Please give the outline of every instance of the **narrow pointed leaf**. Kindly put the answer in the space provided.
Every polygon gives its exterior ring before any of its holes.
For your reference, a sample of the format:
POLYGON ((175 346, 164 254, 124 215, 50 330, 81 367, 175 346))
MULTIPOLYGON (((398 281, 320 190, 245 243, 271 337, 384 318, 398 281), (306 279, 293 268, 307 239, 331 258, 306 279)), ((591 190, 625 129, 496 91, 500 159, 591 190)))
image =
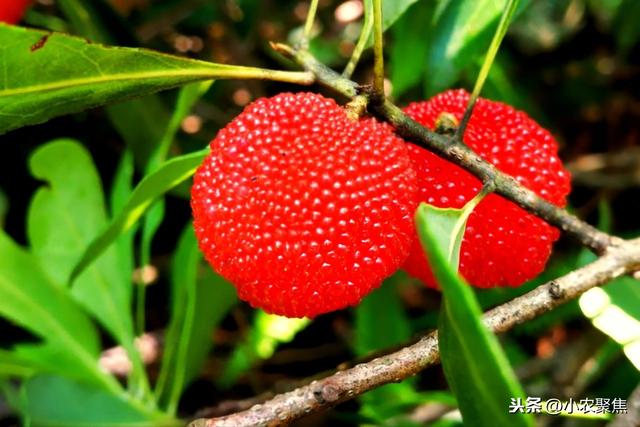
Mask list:
POLYGON ((94 239, 75 266, 71 275, 72 281, 76 278, 94 261, 122 234, 130 230, 156 199, 191 176, 208 153, 208 149, 177 157, 163 164, 158 170, 147 176, 137 185, 123 210, 115 217, 104 231, 94 239))
POLYGON ((163 358, 161 371, 158 378, 156 392, 159 402, 170 413, 175 413, 179 397, 184 389, 198 374, 213 344, 211 335, 214 328, 237 302, 236 292, 232 285, 216 274, 208 266, 201 270, 202 255, 198 247, 192 224, 189 223, 179 242, 172 265, 171 290, 171 318, 165 340, 166 348, 163 358))
POLYGON ((464 225, 470 209, 457 210, 458 216, 451 209, 447 212, 422 203, 418 209, 416 216, 418 234, 435 276, 444 294, 444 299, 440 317, 439 334, 439 344, 442 363, 447 380, 458 401, 463 418, 477 427, 510 427, 514 426, 531 427, 535 425, 533 418, 530 414, 519 413, 509 414, 510 398, 524 398, 524 393, 496 337, 482 324, 482 312, 474 294, 466 283, 456 274, 458 254, 459 248, 464 231, 464 225))

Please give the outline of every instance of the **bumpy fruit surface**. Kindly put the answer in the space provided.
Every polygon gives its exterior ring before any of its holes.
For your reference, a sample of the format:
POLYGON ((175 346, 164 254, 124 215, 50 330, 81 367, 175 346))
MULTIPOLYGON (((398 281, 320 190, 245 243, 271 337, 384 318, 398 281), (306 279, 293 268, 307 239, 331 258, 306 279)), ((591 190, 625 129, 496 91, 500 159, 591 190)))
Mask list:
POLYGON ((22 18, 26 10, 29 6, 32 0, 0 0, 0 22, 11 24, 15 24, 19 22, 22 18))
POLYGON ((286 94, 256 100, 223 129, 210 144, 211 152, 196 173, 192 190, 192 207, 196 234, 205 257, 216 271, 235 285, 241 299, 268 312, 291 317, 310 317, 358 303, 361 298, 397 270, 407 257, 413 236, 412 219, 415 207, 416 179, 405 143, 394 135, 390 127, 371 119, 351 120, 334 101, 312 93, 286 94))
MULTIPOLYGON (((517 286, 539 274, 544 268, 554 242, 559 236, 558 230, 500 196, 492 194, 483 199, 470 216, 461 247, 460 272, 470 284, 478 287, 517 286)), ((557 156, 558 145, 552 136, 524 113, 502 103, 479 99, 464 135, 464 142, 481 156, 502 171, 515 177, 519 182, 550 202, 563 207, 570 189, 570 177, 557 156)), ((461 208, 481 190, 481 182, 463 169, 413 144, 409 144, 410 156, 418 177, 419 199, 435 206, 461 208)), ((438 95, 428 101, 411 104, 404 110, 410 117, 433 130, 438 117, 445 112, 451 113, 459 122, 467 105, 469 94, 463 90, 451 90, 438 95)), ((429 286, 435 287, 435 281, 416 236, 410 255, 403 268, 411 275, 420 279, 429 286)))

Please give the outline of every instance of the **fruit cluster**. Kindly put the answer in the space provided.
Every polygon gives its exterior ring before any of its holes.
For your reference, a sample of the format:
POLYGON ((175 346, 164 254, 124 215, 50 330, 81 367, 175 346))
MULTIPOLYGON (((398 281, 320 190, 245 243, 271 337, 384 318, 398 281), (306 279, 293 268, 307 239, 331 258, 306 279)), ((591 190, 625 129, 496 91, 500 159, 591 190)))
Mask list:
MULTIPOLYGON (((370 118, 352 119, 332 100, 313 93, 283 94, 255 101, 221 131, 210 144, 211 152, 195 174, 192 196, 194 226, 201 250, 213 268, 237 287, 240 298, 271 313, 294 317, 311 317, 352 305, 401 267, 430 287, 436 285, 413 226, 413 213, 421 201, 440 207, 461 207, 481 190, 481 181, 459 167, 397 137, 390 126, 370 118)), ((460 272, 471 284, 479 287, 516 286, 542 272, 558 230, 498 195, 489 195, 479 204, 470 217, 461 248, 460 272)), ((527 115, 501 103, 479 99, 463 139, 478 154, 550 202, 563 207, 570 189, 569 176, 557 156, 557 141, 527 115)), ((470 96, 462 90, 444 92, 428 101, 409 105, 404 112, 432 130, 443 113, 460 120, 470 96)))

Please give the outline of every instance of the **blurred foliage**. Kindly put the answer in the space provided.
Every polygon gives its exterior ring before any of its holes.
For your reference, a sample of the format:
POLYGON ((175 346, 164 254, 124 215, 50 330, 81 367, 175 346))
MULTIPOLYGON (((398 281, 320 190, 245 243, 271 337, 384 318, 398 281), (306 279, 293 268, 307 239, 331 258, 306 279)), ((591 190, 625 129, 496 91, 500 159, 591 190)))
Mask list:
MULTIPOLYGON (((299 41, 309 2, 298 0, 58 0, 35 2, 23 20, 29 30, 0 26, 0 50, 13 43, 23 48, 3 56, 13 86, 32 84, 59 61, 74 63, 76 75, 54 75, 56 83, 77 76, 97 76, 92 60, 111 65, 112 72, 160 72, 163 77, 143 83, 97 85, 83 92, 71 87, 64 98, 44 91, 0 97, 0 111, 29 112, 29 118, 0 120, 3 131, 0 160, 0 398, 0 425, 118 426, 179 425, 205 407, 224 414, 223 401, 240 401, 292 388, 351 359, 362 361, 407 342, 438 326, 442 296, 398 272, 356 307, 309 320, 283 319, 238 303, 235 290, 203 262, 190 226, 189 178, 213 135, 254 98, 302 88, 291 84, 246 80, 200 83, 132 99, 194 80, 193 76, 170 76, 167 69, 202 66, 192 59, 210 61, 207 71, 235 70, 216 63, 291 70, 293 65, 271 52, 267 41, 299 41), (77 50, 85 41, 58 34, 45 41, 62 47, 43 59, 38 69, 24 69, 21 59, 45 37, 41 30, 55 30, 131 51, 87 45, 84 58, 77 50), (118 379, 100 368, 105 350, 116 346, 133 357, 118 379), (144 329, 159 335, 164 354, 138 355, 133 337, 144 329), (140 46, 173 55, 140 54, 140 46)), ((640 211, 640 127, 640 2, 633 0, 523 0, 483 89, 483 95, 522 108, 556 135, 574 180, 571 211, 606 230, 625 236, 638 236, 640 211)), ((627 276, 518 327, 490 345, 476 333, 453 331, 444 372, 436 366, 411 379, 387 385, 299 425, 458 426, 471 398, 452 395, 447 381, 473 391, 480 383, 468 377, 465 366, 476 365, 479 375, 493 367, 489 389, 469 393, 486 405, 496 399, 499 379, 514 383, 503 364, 506 355, 527 395, 545 398, 626 398, 640 381, 638 355, 638 281, 627 276), (472 354, 456 354, 458 344, 474 345, 472 354)), ((402 105, 452 87, 472 88, 502 11, 503 2, 484 0, 386 0, 385 11, 387 74, 393 100, 402 105)), ((370 1, 320 0, 310 51, 338 71, 346 67, 359 40, 366 47, 372 38, 361 30, 370 1)), ((594 256, 562 239, 542 276, 518 288, 474 290, 448 302, 466 328, 478 328, 476 300, 485 311, 589 262, 594 256)), ((365 48, 353 78, 364 84, 371 82, 372 50, 365 48)), ((603 421, 540 417, 545 426, 603 426, 603 421)))

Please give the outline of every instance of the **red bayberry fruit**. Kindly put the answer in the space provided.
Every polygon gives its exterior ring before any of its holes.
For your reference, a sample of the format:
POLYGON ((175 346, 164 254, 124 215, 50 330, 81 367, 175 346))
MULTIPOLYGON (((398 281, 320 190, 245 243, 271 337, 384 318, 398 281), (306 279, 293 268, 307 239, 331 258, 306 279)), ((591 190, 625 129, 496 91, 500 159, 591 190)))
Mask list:
POLYGON ((313 93, 285 94, 255 101, 221 131, 210 144, 211 153, 196 172, 192 189, 192 206, 196 233, 200 247, 208 261, 216 271, 235 285, 241 299, 268 312, 291 317, 310 317, 356 304, 385 278, 397 270, 406 258, 413 236, 412 218, 415 206, 416 181, 405 143, 394 134, 391 128, 372 119, 351 120, 334 101, 313 93))
POLYGON ((29 6, 32 0, 0 0, 0 22, 4 22, 10 24, 15 24, 21 20, 26 10, 29 6))
MULTIPOLYGON (((483 199, 470 216, 461 247, 459 271, 470 284, 478 287, 517 286, 539 274, 544 268, 554 242, 560 236, 557 229, 500 196, 492 194, 483 199)), ((558 144, 549 133, 524 113, 504 104, 479 98, 464 135, 464 142, 483 158, 504 172, 513 176, 523 185, 554 204, 563 207, 570 189, 570 177, 557 156, 558 144)), ((460 208, 478 193, 482 186, 479 180, 463 169, 414 144, 409 144, 409 151, 418 179, 418 198, 437 207, 460 208)), ((465 90, 451 90, 438 95, 428 101, 410 104, 404 111, 411 117, 426 127, 433 129, 441 113, 451 113, 459 122, 468 103, 469 95, 465 90)), ((436 283, 416 235, 408 260, 403 267, 409 274, 420 279, 429 286, 435 287, 436 283)))

